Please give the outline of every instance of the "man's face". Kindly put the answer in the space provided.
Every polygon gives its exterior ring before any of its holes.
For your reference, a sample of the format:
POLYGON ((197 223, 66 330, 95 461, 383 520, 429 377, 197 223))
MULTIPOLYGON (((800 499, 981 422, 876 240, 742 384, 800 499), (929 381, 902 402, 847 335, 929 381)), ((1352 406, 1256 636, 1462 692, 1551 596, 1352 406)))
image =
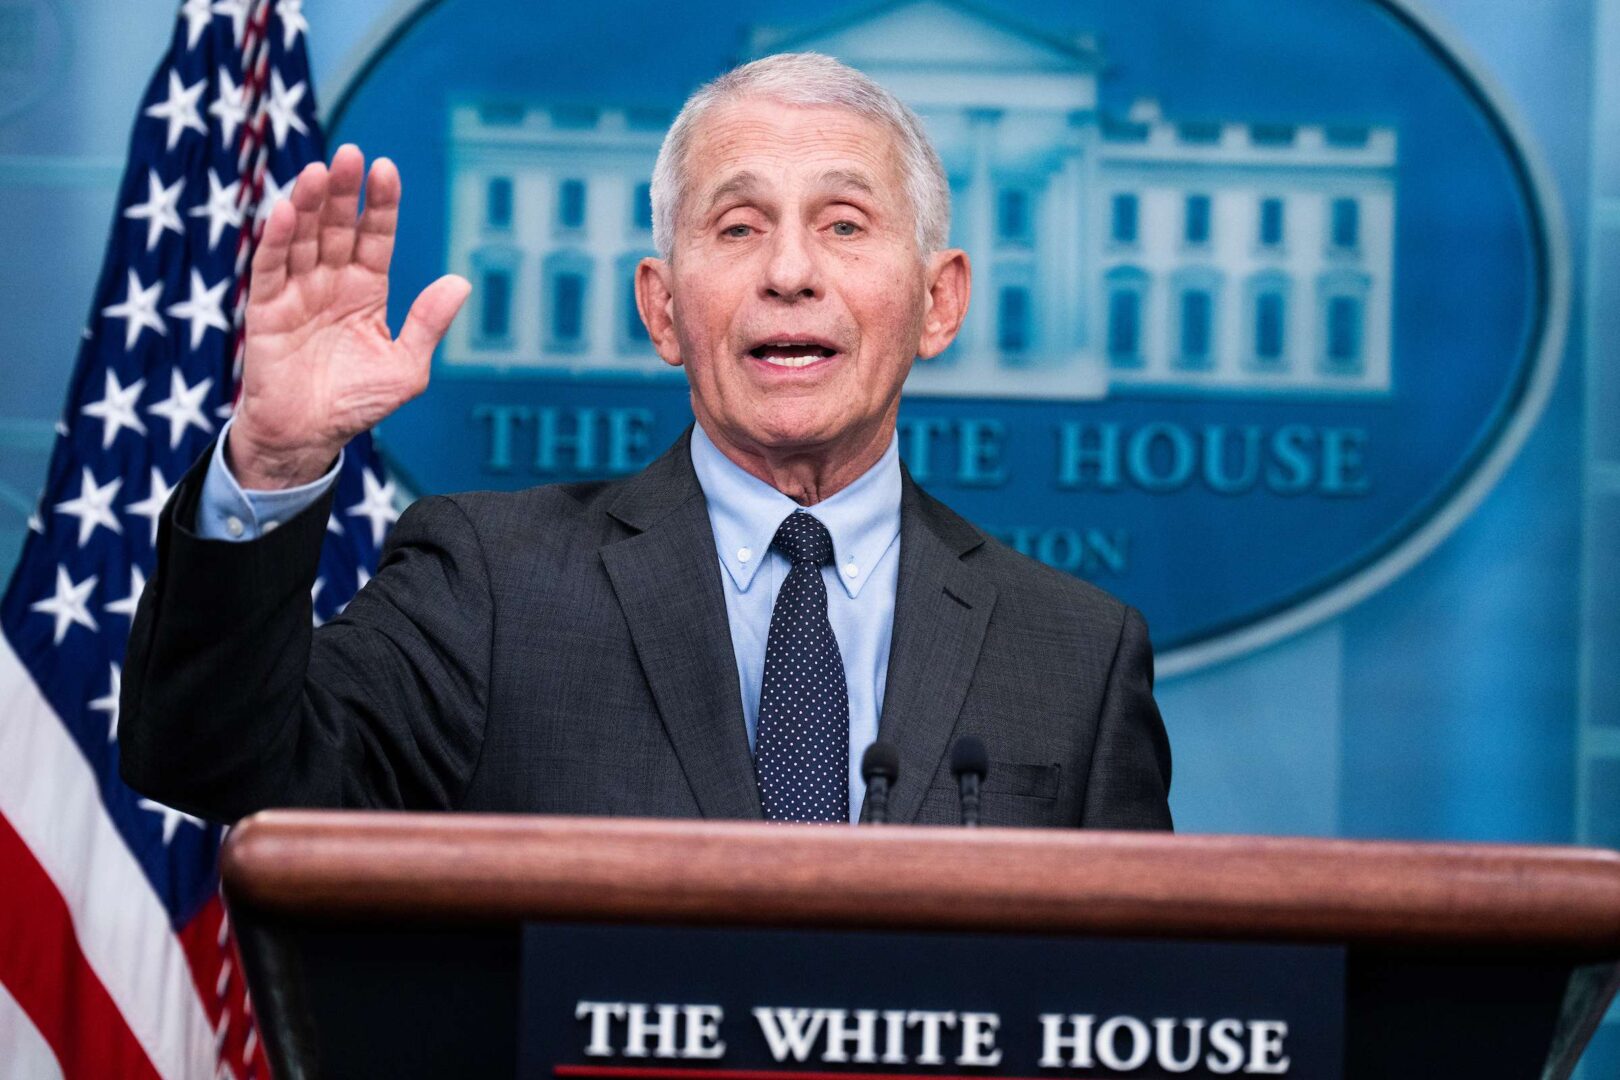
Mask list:
POLYGON ((966 312, 968 264, 960 250, 921 255, 895 140, 884 126, 844 109, 789 106, 763 99, 746 99, 711 111, 694 136, 670 260, 645 260, 637 274, 641 309, 662 359, 686 367, 697 417, 717 443, 748 455, 817 454, 840 460, 888 443, 903 383, 916 356, 932 357, 948 345, 966 312))

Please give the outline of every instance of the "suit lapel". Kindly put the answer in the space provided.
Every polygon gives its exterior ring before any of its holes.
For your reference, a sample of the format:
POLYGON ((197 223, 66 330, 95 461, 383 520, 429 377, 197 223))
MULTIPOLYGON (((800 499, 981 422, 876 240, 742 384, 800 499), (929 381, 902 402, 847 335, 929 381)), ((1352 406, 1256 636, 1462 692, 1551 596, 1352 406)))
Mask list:
POLYGON ((748 743, 716 549, 705 502, 690 463, 688 439, 683 437, 673 448, 625 486, 608 511, 636 534, 602 547, 601 554, 669 738, 705 818, 762 818, 753 763, 748 743))
POLYGON ((900 824, 912 821, 945 754, 972 677, 996 595, 994 587, 979 579, 961 560, 962 555, 983 543, 983 536, 969 524, 920 490, 907 473, 903 482, 900 560, 890 657, 878 737, 897 746, 901 756, 899 779, 891 796, 890 820, 900 824))

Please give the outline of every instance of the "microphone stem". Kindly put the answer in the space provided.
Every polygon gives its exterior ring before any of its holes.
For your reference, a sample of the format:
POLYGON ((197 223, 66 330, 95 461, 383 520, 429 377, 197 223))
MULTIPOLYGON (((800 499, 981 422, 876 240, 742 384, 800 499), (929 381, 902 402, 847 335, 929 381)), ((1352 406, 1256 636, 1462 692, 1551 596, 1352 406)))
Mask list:
POLYGON ((869 781, 867 795, 869 824, 888 824, 888 811, 889 785, 887 779, 876 777, 869 781))
POLYGON ((961 781, 961 800, 962 822, 965 827, 978 827, 980 823, 980 803, 979 778, 972 774, 965 774, 961 781))

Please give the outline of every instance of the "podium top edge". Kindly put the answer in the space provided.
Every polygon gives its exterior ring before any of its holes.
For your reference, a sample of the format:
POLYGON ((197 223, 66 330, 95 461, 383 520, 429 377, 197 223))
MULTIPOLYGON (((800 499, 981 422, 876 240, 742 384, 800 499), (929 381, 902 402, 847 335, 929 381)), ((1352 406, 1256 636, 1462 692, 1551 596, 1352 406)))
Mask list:
POLYGON ((1620 851, 1558 846, 1047 830, 868 827, 519 815, 277 810, 250 816, 230 831, 223 856, 223 879, 233 908, 256 916, 494 923, 546 920, 1012 932, 1262 941, 1332 941, 1400 947, 1555 950, 1598 959, 1620 958, 1620 851))

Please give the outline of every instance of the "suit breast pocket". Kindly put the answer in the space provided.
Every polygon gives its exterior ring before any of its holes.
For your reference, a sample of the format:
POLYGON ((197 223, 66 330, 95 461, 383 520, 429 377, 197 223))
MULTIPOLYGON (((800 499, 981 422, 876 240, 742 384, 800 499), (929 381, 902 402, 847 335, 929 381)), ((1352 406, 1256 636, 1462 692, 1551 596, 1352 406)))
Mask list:
MULTIPOLYGON (((987 826, 1028 827, 1047 827, 1059 824, 1071 824, 1059 798, 1061 791, 1061 765, 1018 763, 992 760, 981 790, 981 822, 987 826)), ((945 769, 945 776, 931 786, 916 819, 918 824, 955 825, 960 824, 960 797, 957 785, 945 769)))
POLYGON ((1055 763, 1049 764, 1015 763, 991 760, 987 774, 981 789, 986 794, 996 793, 1042 799, 1055 799, 1059 793, 1061 781, 1061 766, 1055 763))

